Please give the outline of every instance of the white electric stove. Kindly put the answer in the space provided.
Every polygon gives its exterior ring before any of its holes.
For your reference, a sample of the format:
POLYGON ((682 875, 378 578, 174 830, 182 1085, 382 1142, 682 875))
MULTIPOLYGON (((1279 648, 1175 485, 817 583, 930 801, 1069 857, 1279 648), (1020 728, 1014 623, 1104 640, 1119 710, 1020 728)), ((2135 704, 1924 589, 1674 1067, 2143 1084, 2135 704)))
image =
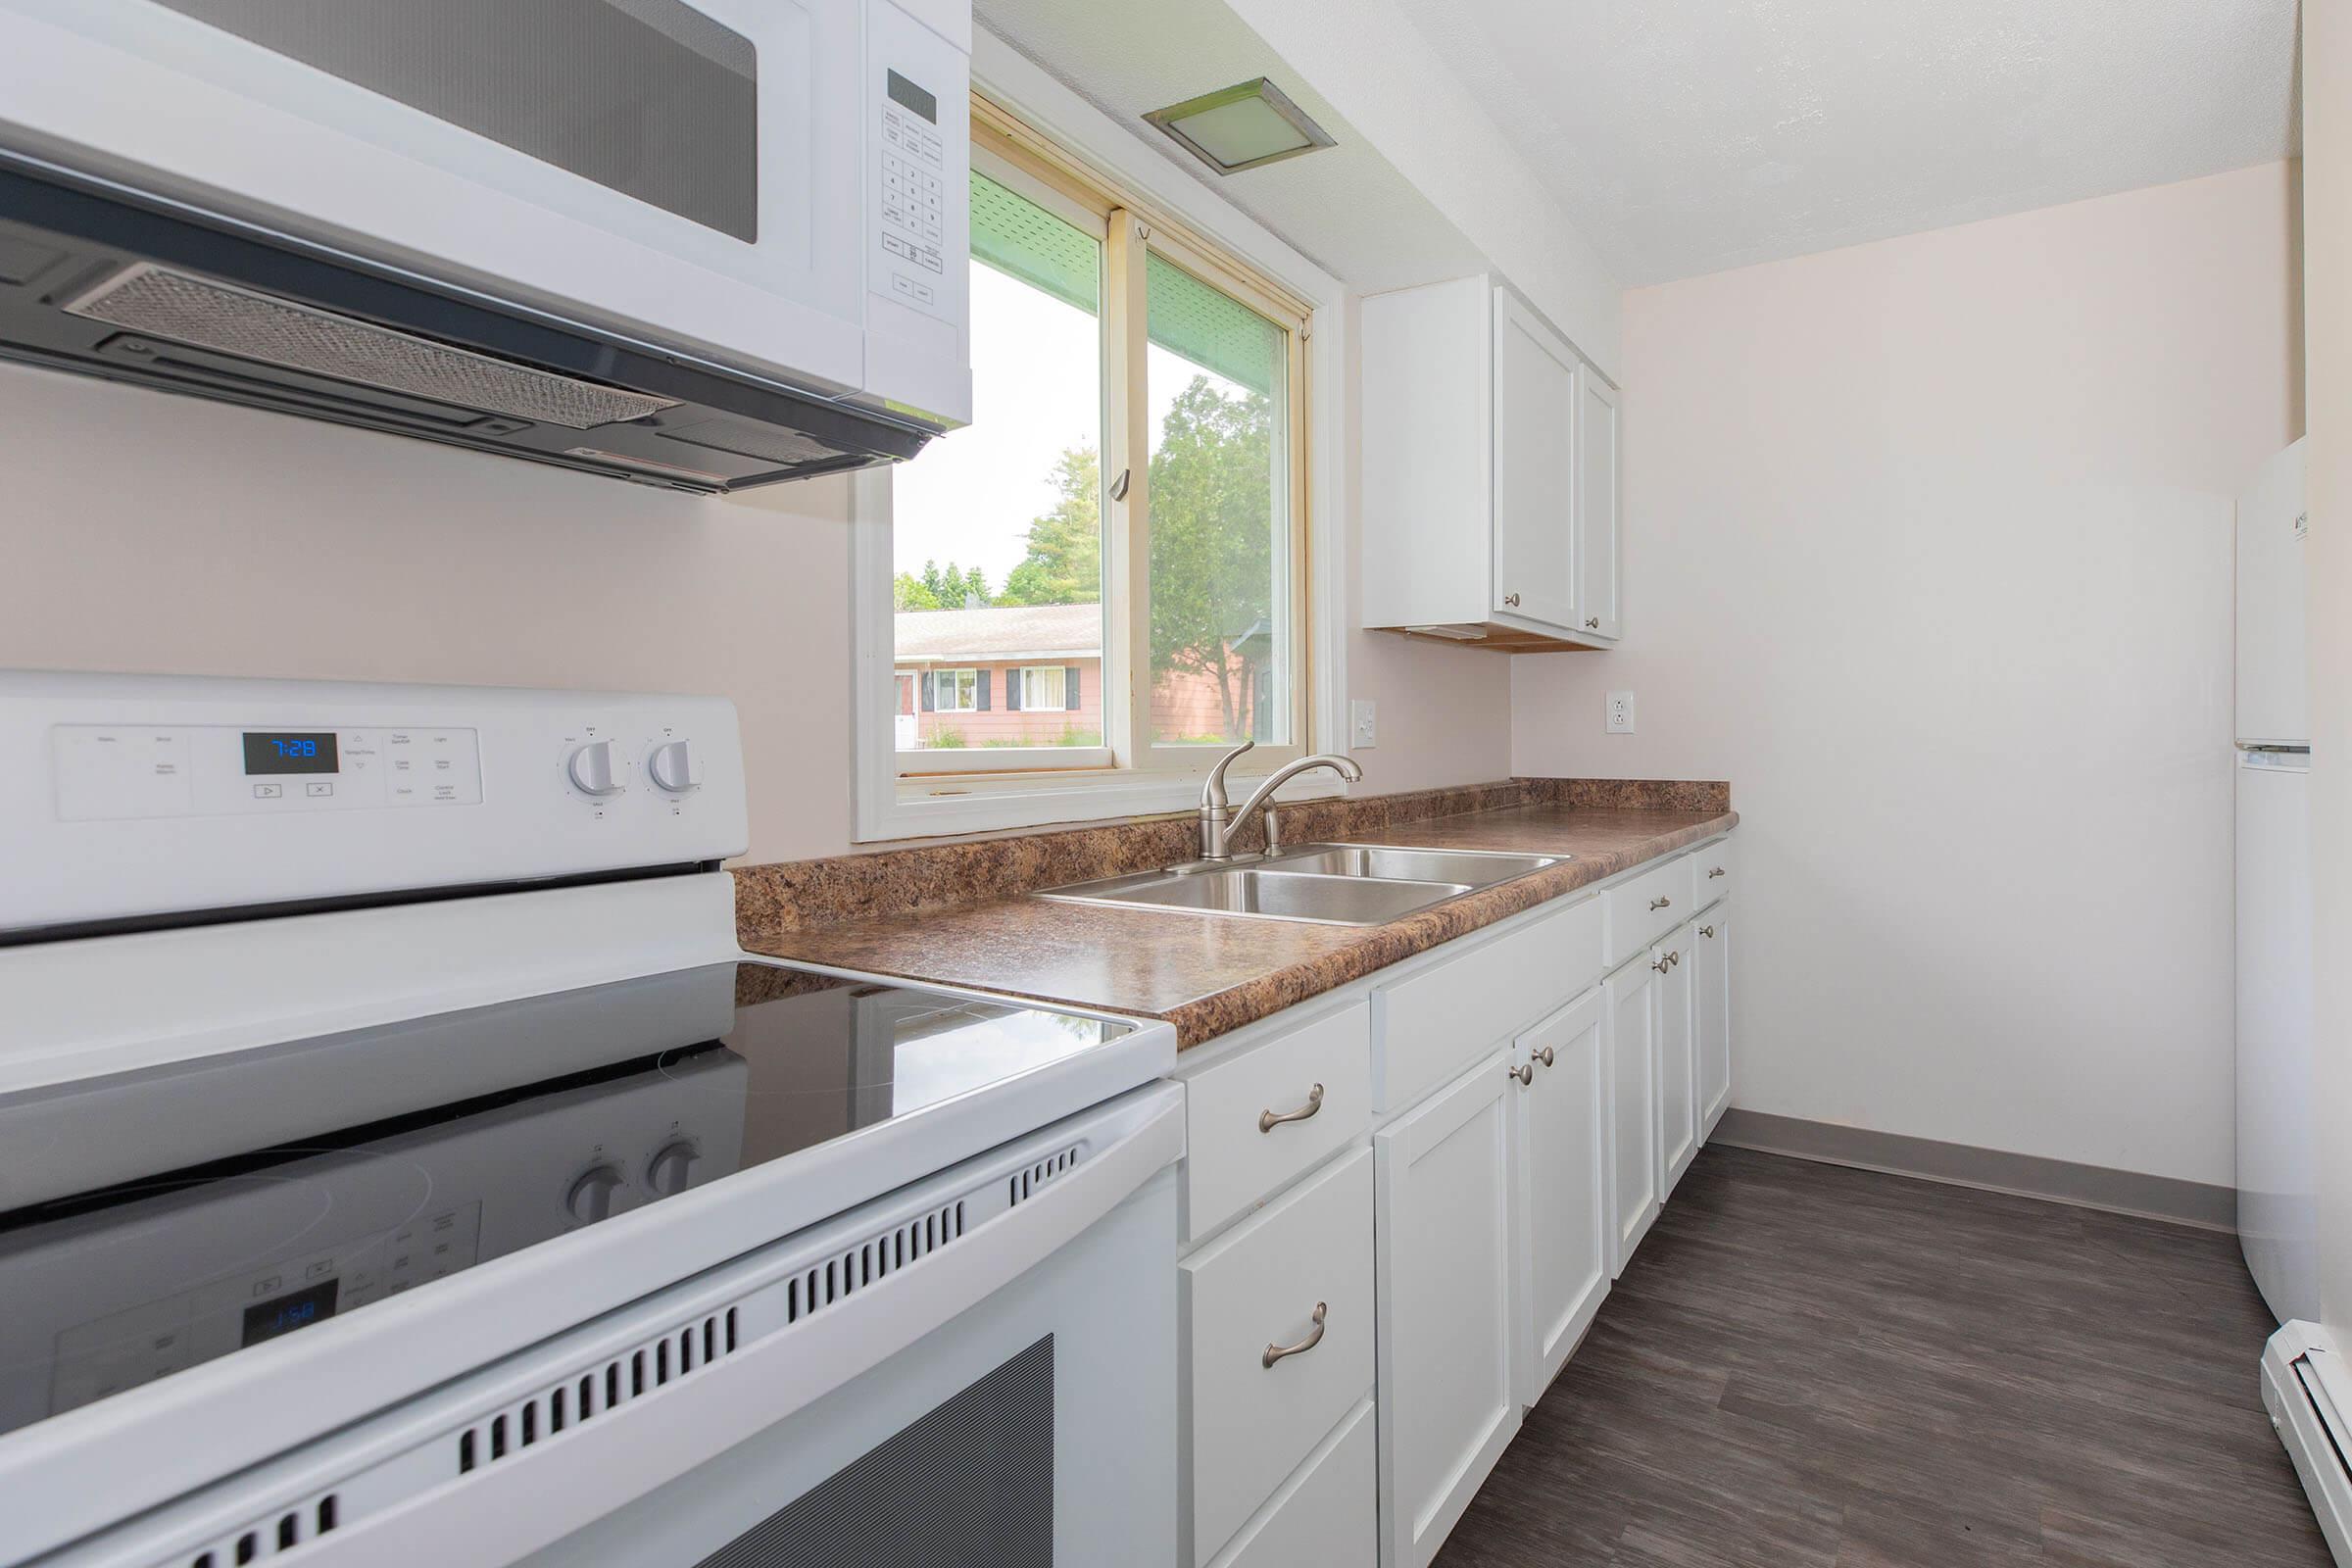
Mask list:
POLYGON ((718 699, 5 672, 0 675, 0 1564, 216 1568, 262 1561, 736 1568, 761 1562, 990 1564, 1170 1561, 1174 1538, 1174 1176, 1183 1125, 1168 1026, 767 960, 739 950, 724 859, 748 840, 735 711, 718 699))

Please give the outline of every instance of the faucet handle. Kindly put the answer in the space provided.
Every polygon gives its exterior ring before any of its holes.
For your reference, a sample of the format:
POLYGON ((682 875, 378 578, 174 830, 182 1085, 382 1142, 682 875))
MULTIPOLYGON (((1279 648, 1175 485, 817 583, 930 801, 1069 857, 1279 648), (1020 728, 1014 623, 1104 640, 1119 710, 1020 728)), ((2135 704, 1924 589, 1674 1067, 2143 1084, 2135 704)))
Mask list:
POLYGON ((1202 791, 1201 802, 1202 808, 1223 808, 1230 804, 1225 791, 1226 769, 1238 759, 1254 748, 1256 742, 1252 739, 1244 742, 1218 759, 1211 766, 1202 791))

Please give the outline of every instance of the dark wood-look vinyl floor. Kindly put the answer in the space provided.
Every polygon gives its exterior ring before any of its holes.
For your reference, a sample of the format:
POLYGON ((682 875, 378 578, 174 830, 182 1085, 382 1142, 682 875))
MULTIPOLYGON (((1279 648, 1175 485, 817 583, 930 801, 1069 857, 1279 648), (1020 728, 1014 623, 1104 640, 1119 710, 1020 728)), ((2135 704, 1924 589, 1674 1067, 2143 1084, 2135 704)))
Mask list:
POLYGON ((2329 1568, 2328 1553, 2260 1401, 2258 1360, 2272 1324, 2230 1236, 1715 1146, 1691 1166, 1567 1368, 1536 1408, 1436 1560, 1441 1568, 2329 1568))

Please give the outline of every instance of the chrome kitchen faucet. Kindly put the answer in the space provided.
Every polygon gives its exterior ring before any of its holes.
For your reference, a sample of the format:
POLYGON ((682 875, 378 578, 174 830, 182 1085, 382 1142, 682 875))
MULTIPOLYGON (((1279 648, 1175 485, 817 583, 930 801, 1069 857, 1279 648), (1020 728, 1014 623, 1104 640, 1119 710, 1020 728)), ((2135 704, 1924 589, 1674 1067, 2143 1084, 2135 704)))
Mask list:
POLYGON ((1298 759, 1268 775, 1238 808, 1231 807, 1225 789, 1225 773, 1232 762, 1254 748, 1254 741, 1247 741, 1216 760, 1204 784, 1199 810, 1201 838, 1201 860, 1220 863, 1231 859, 1230 842, 1233 834, 1245 825, 1252 814, 1262 808, 1280 786, 1299 773, 1319 767, 1330 767, 1350 783, 1361 781, 1361 766, 1345 754, 1320 754, 1298 759))

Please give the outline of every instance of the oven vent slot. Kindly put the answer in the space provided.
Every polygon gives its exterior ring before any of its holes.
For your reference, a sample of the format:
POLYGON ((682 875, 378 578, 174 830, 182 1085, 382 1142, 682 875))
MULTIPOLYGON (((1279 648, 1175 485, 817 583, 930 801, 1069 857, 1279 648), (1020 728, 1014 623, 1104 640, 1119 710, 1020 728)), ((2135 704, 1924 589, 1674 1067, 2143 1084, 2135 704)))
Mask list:
POLYGON ((232 1568, 272 1558, 333 1532, 339 1523, 339 1495, 330 1492, 304 1503, 253 1519, 224 1538, 191 1555, 175 1554, 158 1568, 232 1568))
POLYGON ((455 1433, 454 1455, 458 1474, 467 1474, 516 1456, 542 1442, 588 1423, 730 1355, 740 1348, 739 1308, 733 1305, 675 1326, 627 1349, 545 1386, 528 1396, 455 1433))
POLYGON ((961 1198, 837 1252, 787 1280, 785 1323, 796 1323, 857 1294, 960 1238, 965 1233, 966 1203, 961 1198))
POLYGON ((1079 1162, 1080 1151, 1079 1146, 1072 1146, 1016 1173, 1008 1179, 1008 1198, 1010 1205, 1016 1205, 1025 1200, 1050 1182, 1075 1166, 1079 1162))

